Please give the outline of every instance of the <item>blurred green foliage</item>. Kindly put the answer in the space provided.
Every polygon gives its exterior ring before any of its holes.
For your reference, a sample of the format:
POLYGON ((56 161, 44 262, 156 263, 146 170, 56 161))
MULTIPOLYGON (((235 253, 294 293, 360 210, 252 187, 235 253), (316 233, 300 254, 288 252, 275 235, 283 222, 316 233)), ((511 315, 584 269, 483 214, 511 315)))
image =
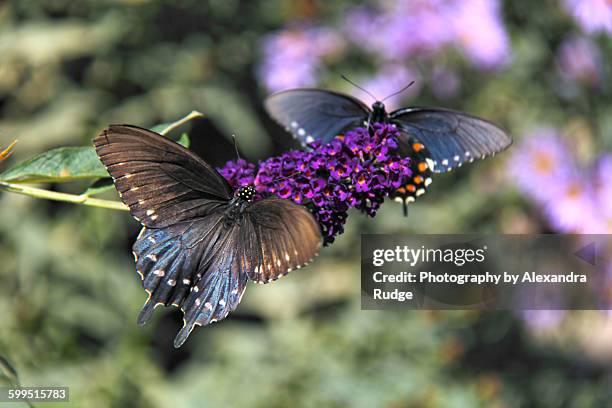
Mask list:
MULTIPOLYGON (((388 203, 374 220, 352 214, 344 235, 309 267, 271 285, 249 287, 240 308, 223 322, 196 330, 182 350, 173 350, 171 342, 180 324, 179 312, 159 309, 153 322, 141 329, 134 324, 144 298, 129 250, 139 226, 125 213, 41 201, 10 194, 0 194, 0 354, 15 368, 23 385, 70 385, 71 406, 98 407, 234 406, 255 407, 319 406, 340 407, 610 407, 611 326, 608 318, 597 313, 573 313, 555 329, 532 329, 511 313, 368 312, 359 310, 359 233, 548 232, 540 217, 517 195, 504 175, 506 155, 437 178, 426 196, 410 208, 410 217, 402 220, 399 206, 388 203)), ((2 163, 2 170, 56 146, 85 146, 108 123, 129 123, 145 126, 171 121, 196 108, 207 118, 193 122, 190 147, 217 166, 235 157, 229 138, 235 132, 244 155, 252 160, 266 157, 292 145, 291 139, 264 114, 262 103, 265 93, 255 77, 264 35, 296 20, 335 25, 351 3, 304 0, 223 1, 65 0, 0 2, 0 146, 19 138, 13 157, 2 163)), ((461 92, 448 101, 440 101, 425 87, 417 104, 445 105, 479 115, 504 125, 516 137, 539 123, 553 123, 569 135, 585 161, 612 145, 612 95, 607 84, 598 90, 580 88, 570 98, 559 92, 553 51, 572 24, 551 4, 523 1, 504 3, 504 20, 512 38, 512 62, 503 71, 483 73, 456 62, 462 82, 461 92)), ((338 73, 358 78, 377 62, 349 52, 343 60, 332 62, 321 75, 321 85, 347 90, 338 73)), ((89 184, 47 185, 54 190, 81 193, 89 184)), ((612 45, 608 37, 600 41, 606 63, 612 55, 612 45)), ((610 64, 604 64, 604 78, 610 78, 610 64)))

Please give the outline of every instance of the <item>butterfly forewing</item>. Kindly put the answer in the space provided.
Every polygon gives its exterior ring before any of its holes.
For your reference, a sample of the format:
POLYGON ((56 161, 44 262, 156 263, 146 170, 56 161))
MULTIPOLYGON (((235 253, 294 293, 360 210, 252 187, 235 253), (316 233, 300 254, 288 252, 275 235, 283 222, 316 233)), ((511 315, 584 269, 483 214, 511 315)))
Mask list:
POLYGON ((244 226, 241 232, 243 244, 239 250, 241 266, 247 272, 250 279, 259 283, 267 283, 277 279, 287 273, 306 265, 317 253, 320 248, 322 239, 319 226, 308 210, 288 200, 270 198, 255 203, 245 210, 244 226))
POLYGON ((273 94, 266 99, 265 106, 270 116, 289 131, 303 146, 316 139, 328 142, 338 135, 354 127, 361 126, 367 121, 370 110, 367 106, 358 100, 349 96, 329 91, 316 89, 294 89, 273 94))
POLYGON ((94 139, 94 145, 101 160, 111 175, 124 203, 128 205, 133 216, 147 227, 162 227, 210 213, 214 211, 232 196, 232 189, 222 176, 196 155, 174 142, 149 130, 133 126, 123 125, 112 125, 94 139))
POLYGON ((426 146, 428 153, 434 164, 433 172, 444 172, 460 166, 464 163, 483 158, 501 151, 508 147, 512 142, 511 138, 502 130, 496 126, 486 121, 461 112, 434 108, 407 108, 390 113, 390 121, 398 126, 403 134, 400 143, 407 144, 410 138, 414 138, 426 146))

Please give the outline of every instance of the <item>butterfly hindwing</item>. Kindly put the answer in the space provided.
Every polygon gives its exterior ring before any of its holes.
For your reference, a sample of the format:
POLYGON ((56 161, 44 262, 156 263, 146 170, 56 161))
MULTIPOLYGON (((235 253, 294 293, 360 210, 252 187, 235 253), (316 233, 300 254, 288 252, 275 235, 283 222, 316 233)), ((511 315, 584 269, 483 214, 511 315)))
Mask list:
POLYGON ((406 180, 406 183, 390 194, 390 198, 400 202, 404 205, 404 215, 407 215, 407 204, 413 202, 422 195, 425 194, 432 181, 431 177, 434 165, 425 146, 412 138, 407 137, 407 142, 399 145, 401 155, 410 157, 410 167, 412 174, 409 180, 406 180))
POLYGON ((190 290, 196 285, 201 276, 204 259, 218 241, 224 232, 222 213, 215 213, 204 217, 178 223, 168 227, 151 229, 144 228, 133 246, 133 251, 136 262, 137 271, 141 278, 143 286, 149 295, 148 299, 138 319, 138 324, 144 324, 149 319, 154 308, 158 305, 173 305, 183 309, 183 303, 190 290))
POLYGON ((185 299, 182 308, 184 315, 184 325, 175 338, 174 345, 178 348, 184 343, 191 332, 196 325, 204 326, 210 323, 224 319, 231 311, 235 310, 241 300, 245 290, 247 281, 247 273, 241 266, 239 259, 240 233, 241 227, 237 224, 227 228, 221 223, 222 232, 201 259, 198 268, 198 279, 185 299))
POLYGON ((363 125, 368 118, 370 109, 360 101, 347 95, 326 90, 312 89, 293 89, 273 94, 266 99, 265 106, 270 116, 294 136, 303 146, 316 139, 326 143, 330 141, 336 136, 351 128, 363 125))
POLYGON ((178 222, 207 214, 215 210, 232 196, 232 189, 223 177, 195 154, 176 143, 152 131, 134 126, 124 125, 112 125, 93 140, 98 155, 112 177, 124 203, 129 206, 133 216, 146 227, 164 227, 178 222))
POLYGON ((268 283, 295 269, 299 269, 316 256, 322 241, 320 229, 318 224, 308 210, 288 200, 270 198, 256 202, 246 209, 241 238, 242 245, 239 249, 241 267, 247 272, 250 279, 258 283, 268 283))
POLYGON ((425 145, 434 164, 433 171, 438 173, 448 171, 465 163, 492 155, 505 149, 512 143, 512 139, 503 130, 489 122, 461 112, 435 108, 406 108, 390 113, 390 122, 396 124, 403 134, 400 144, 410 143, 409 139, 413 138, 425 145))

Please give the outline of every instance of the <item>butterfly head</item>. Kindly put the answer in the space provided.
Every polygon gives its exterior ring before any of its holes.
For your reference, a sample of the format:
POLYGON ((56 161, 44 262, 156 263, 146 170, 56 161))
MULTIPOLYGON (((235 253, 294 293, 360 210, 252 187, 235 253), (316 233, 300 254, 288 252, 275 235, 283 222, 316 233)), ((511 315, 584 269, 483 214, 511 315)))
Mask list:
POLYGON ((250 186, 244 186, 237 190, 236 195, 240 200, 248 202, 251 202, 256 193, 256 191, 254 187, 249 185, 250 186))
POLYGON ((375 122, 386 122, 388 116, 386 110, 384 103, 380 101, 376 101, 372 106, 372 111, 369 119, 370 123, 375 122))
POLYGON ((383 102, 379 101, 377 101, 372 105, 372 109, 375 111, 379 111, 380 112, 385 110, 385 106, 383 102))

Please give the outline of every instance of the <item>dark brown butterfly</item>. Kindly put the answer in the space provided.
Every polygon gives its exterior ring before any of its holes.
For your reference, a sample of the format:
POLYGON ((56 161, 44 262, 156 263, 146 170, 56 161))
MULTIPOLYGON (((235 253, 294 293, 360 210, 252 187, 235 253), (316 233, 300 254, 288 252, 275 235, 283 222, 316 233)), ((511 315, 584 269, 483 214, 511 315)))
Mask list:
POLYGON ((129 206, 131 213, 144 227, 133 247, 137 270, 149 296, 138 318, 139 324, 145 324, 157 305, 175 305, 184 312, 184 326, 175 338, 174 345, 180 348, 196 325, 206 325, 224 318, 237 307, 243 295, 248 279, 260 283, 268 283, 306 264, 316 255, 322 240, 318 224, 307 209, 288 200, 268 198, 253 202, 255 187, 247 186, 234 191, 219 173, 195 154, 176 143, 147 129, 126 125, 111 125, 93 141, 98 155, 109 172, 124 203, 129 206))

